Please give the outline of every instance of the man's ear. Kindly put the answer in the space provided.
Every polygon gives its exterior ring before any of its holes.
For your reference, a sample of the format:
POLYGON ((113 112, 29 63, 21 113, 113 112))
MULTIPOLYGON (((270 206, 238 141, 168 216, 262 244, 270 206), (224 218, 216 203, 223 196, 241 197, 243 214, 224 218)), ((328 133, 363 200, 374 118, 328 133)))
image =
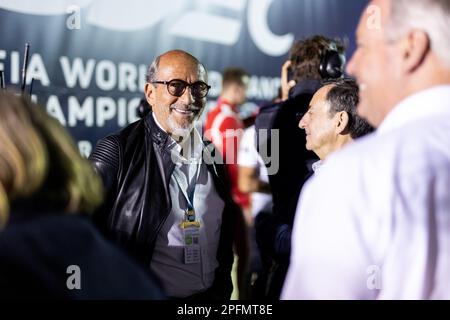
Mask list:
POLYGON ((145 85, 144 89, 146 98, 150 106, 153 106, 155 101, 156 89, 156 87, 152 84, 147 82, 145 85))
POLYGON ((427 55, 430 49, 430 40, 427 34, 420 30, 413 30, 406 35, 403 40, 401 44, 403 67, 403 72, 412 72, 421 66, 427 55))
POLYGON ((349 117, 348 113, 344 111, 341 111, 336 114, 337 119, 336 128, 336 133, 339 134, 346 134, 348 133, 349 117))

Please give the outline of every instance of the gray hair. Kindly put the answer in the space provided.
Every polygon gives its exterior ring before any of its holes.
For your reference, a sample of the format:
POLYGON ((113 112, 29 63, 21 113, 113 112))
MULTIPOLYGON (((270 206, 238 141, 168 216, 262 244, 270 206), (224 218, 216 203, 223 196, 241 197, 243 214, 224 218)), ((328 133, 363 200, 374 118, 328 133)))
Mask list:
POLYGON ((158 56, 150 65, 148 68, 146 76, 146 81, 150 83, 157 81, 157 74, 159 66, 160 58, 162 56, 158 56))
POLYGON ((432 50, 440 59, 444 64, 450 67, 450 0, 391 0, 391 18, 387 28, 389 40, 396 40, 407 33, 410 29, 420 29, 427 33, 430 40, 430 45, 432 50))

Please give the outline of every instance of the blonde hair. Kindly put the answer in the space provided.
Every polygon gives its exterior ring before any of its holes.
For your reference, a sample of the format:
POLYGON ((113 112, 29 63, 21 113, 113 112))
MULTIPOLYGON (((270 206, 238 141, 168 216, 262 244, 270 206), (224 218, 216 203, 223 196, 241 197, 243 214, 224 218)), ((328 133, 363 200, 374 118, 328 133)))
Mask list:
POLYGON ((1 183, 0 184, 0 227, 6 223, 6 215, 9 209, 8 202, 5 191, 1 183))
POLYGON ((0 213, 0 226, 6 223, 8 216, 7 206, 9 202, 19 202, 29 200, 39 208, 44 207, 61 210, 70 213, 90 213, 102 202, 103 194, 101 181, 87 160, 81 157, 73 141, 63 127, 43 110, 24 97, 20 97, 7 93, 0 93, 0 180, 7 200, 3 200, 6 204, 0 213))

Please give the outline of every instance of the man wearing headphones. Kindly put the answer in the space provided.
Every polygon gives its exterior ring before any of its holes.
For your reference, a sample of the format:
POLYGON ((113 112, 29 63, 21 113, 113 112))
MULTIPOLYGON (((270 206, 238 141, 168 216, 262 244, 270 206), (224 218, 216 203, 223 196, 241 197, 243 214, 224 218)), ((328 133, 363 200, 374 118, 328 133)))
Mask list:
POLYGON ((278 148, 278 172, 269 175, 269 181, 273 195, 273 211, 264 212, 257 217, 255 224, 258 244, 261 250, 262 257, 270 271, 267 296, 271 299, 278 299, 289 264, 291 241, 291 232, 298 198, 303 184, 312 173, 312 164, 318 160, 315 154, 305 148, 306 139, 305 132, 298 127, 299 120, 306 111, 312 97, 321 86, 323 81, 342 77, 345 63, 344 46, 340 43, 322 36, 314 36, 297 42, 292 46, 289 60, 282 66, 282 102, 262 108, 255 122, 256 130, 268 130, 267 139, 262 139, 263 135, 258 138, 258 146, 262 157, 267 166, 272 164, 262 150, 268 150, 274 153, 278 148), (278 139, 271 139, 274 130, 278 130, 278 139))

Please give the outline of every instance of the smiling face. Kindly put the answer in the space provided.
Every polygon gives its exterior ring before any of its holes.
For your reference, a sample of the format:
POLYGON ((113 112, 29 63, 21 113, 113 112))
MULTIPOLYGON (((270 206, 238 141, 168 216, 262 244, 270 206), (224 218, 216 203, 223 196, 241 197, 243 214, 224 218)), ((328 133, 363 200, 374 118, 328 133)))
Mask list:
MULTIPOLYGON (((156 118, 165 131, 172 135, 184 137, 192 130, 194 121, 198 119, 206 104, 206 98, 197 99, 192 96, 191 90, 188 86, 181 97, 174 96, 169 93, 165 84, 156 84, 146 83, 145 90, 147 100, 152 107, 153 112, 156 118)), ((161 56, 156 74, 156 81, 169 81, 175 79, 179 79, 189 83, 200 81, 206 82, 206 72, 202 65, 191 56, 181 51, 171 51, 161 56)))

